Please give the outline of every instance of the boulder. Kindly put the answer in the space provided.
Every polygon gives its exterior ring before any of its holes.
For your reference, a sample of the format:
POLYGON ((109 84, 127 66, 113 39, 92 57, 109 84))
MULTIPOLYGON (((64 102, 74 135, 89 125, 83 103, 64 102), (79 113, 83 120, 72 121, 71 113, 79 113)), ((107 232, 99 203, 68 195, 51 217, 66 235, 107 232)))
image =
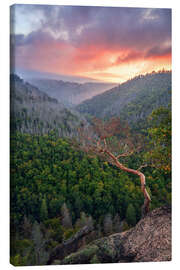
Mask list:
POLYGON ((82 249, 80 249, 76 252, 72 253, 64 258, 60 257, 61 258, 56 257, 52 264, 80 264, 103 263, 140 262, 167 261, 171 261, 171 209, 167 206, 163 206, 150 212, 136 224, 136 226, 127 231, 120 233, 113 234, 107 237, 101 238, 94 241, 82 249))

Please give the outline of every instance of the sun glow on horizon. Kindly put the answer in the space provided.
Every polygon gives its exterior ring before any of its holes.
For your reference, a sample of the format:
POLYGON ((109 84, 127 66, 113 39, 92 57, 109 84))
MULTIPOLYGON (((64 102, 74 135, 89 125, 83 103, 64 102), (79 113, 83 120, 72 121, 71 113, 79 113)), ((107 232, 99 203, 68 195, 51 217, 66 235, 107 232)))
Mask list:
POLYGON ((113 83, 121 83, 138 75, 160 70, 171 70, 171 9, 141 8, 112 8, 67 6, 29 5, 14 5, 11 9, 11 18, 13 26, 11 36, 11 43, 13 50, 14 67, 26 70, 34 70, 53 74, 63 74, 69 76, 78 76, 95 80, 113 83))
POLYGON ((169 61, 166 63, 159 61, 158 63, 153 61, 152 62, 146 61, 138 61, 137 63, 125 64, 120 66, 116 66, 108 68, 105 70, 90 72, 84 72, 76 74, 83 77, 87 77, 93 79, 105 82, 114 83, 119 83, 119 84, 127 81, 128 80, 140 75, 144 75, 148 73, 154 72, 158 72, 163 70, 167 71, 171 71, 172 67, 171 66, 171 62, 169 61))

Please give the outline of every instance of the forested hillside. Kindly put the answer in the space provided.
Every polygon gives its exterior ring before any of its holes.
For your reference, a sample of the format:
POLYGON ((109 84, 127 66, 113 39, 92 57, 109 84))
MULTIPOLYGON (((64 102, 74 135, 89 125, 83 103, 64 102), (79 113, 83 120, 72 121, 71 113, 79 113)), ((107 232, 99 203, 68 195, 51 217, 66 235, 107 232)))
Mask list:
MULTIPOLYGON (((171 187, 172 183, 171 170, 171 100, 172 90, 172 12, 171 8, 116 7, 48 5, 15 4, 10 7, 10 55, 10 149, 10 263, 14 266, 38 266, 74 264, 120 263, 166 261, 171 260, 171 187)), ((3 183, 8 179, 2 179, 3 183)))
MULTIPOLYGON (((135 224, 141 217, 141 206, 143 203, 143 197, 140 186, 139 179, 135 176, 122 171, 98 158, 92 158, 72 147, 72 141, 59 138, 55 133, 43 136, 17 133, 11 136, 11 262, 16 265, 31 265, 46 264, 52 249, 73 235, 84 226, 90 226, 94 229, 91 234, 84 238, 84 244, 101 237, 112 233, 126 230, 135 224)), ((156 153, 146 152, 147 159, 159 160, 158 167, 153 168, 149 167, 144 169, 147 185, 151 193, 152 202, 151 209, 171 202, 171 177, 169 163, 166 157, 170 155, 169 150, 165 157, 164 163, 161 164, 159 158, 156 153)), ((130 167, 137 168, 142 161, 142 153, 126 158, 126 165, 130 167)), ((159 148, 162 143, 162 139, 164 145, 169 144, 169 138, 165 139, 163 135, 159 142, 159 148)), ((158 134, 153 133, 154 137, 153 141, 156 141, 158 134)), ((165 130, 164 135, 169 135, 169 130, 165 130)))
POLYGON ((60 80, 44 79, 31 79, 30 82, 34 85, 38 87, 39 89, 47 94, 51 97, 55 98, 60 102, 64 104, 69 107, 71 107, 80 103, 87 99, 88 99, 98 94, 100 94, 115 86, 115 84, 111 83, 83 83, 83 84, 64 81, 60 80))
POLYGON ((145 124, 146 118, 152 111, 160 106, 164 106, 167 107, 171 101, 171 72, 161 71, 163 72, 152 73, 145 75, 141 75, 134 78, 100 95, 98 95, 89 100, 85 101, 76 107, 82 113, 102 118, 110 118, 114 116, 119 116, 129 122, 130 125, 136 124, 137 126, 139 120, 145 124))
POLYGON ((77 113, 68 109, 61 103, 55 99, 50 97, 46 94, 42 92, 36 87, 26 82, 25 82, 16 75, 12 74, 11 77, 11 131, 15 130, 23 133, 36 134, 46 134, 55 129, 60 136, 72 136, 80 122, 83 118, 77 113))
MULTIPOLYGON (((71 242, 72 237, 77 236, 82 228, 90 228, 90 232, 85 236, 75 249, 80 248, 94 240, 113 233, 125 231, 135 225, 142 217, 142 207, 144 199, 142 191, 142 186, 137 175, 133 175, 130 171, 123 171, 112 162, 105 158, 106 153, 101 150, 101 155, 92 154, 90 150, 90 140, 99 138, 94 134, 88 132, 85 144, 80 140, 81 135, 80 130, 95 125, 95 119, 92 121, 92 115, 106 117, 102 121, 96 120, 105 124, 97 126, 96 131, 100 134, 103 129, 105 136, 99 136, 104 143, 105 150, 111 144, 123 146, 125 153, 119 152, 116 147, 112 150, 119 155, 119 160, 128 168, 141 171, 146 177, 145 186, 151 197, 150 210, 171 203, 171 107, 169 106, 171 93, 171 72, 162 72, 138 77, 123 84, 118 87, 82 104, 78 108, 82 114, 68 109, 58 101, 44 93, 34 86, 25 82, 16 75, 11 75, 11 164, 10 168, 11 176, 11 263, 18 266, 27 265, 42 265, 48 263, 52 250, 60 245, 71 242), (140 146, 129 154, 128 146, 130 137, 134 143, 138 138, 138 127, 134 128, 134 120, 143 119, 141 128, 145 128, 146 132, 141 135, 140 146), (113 121, 110 117, 109 110, 110 106, 114 109, 115 115, 121 116, 129 122, 131 129, 126 123, 120 128, 121 119, 117 118, 113 121), (91 121, 87 126, 84 114, 91 113, 91 121), (86 110, 86 104, 90 104, 90 109, 94 110, 94 114, 86 110), (106 141, 107 134, 113 135, 106 141), (110 132, 114 131, 118 132, 116 136, 110 132), (87 146, 87 151, 81 150, 87 146), (110 122, 106 122, 107 118, 110 118, 110 122), (92 104, 93 99, 96 106, 92 104)), ((96 148, 102 145, 97 141, 96 148)))

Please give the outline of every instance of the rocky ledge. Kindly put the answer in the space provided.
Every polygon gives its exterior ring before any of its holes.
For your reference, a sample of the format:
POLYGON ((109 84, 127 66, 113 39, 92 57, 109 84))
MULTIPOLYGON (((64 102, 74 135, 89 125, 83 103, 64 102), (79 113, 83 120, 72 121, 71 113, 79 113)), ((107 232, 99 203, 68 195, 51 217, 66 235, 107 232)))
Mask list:
POLYGON ((58 258, 58 253, 56 258, 51 264, 79 264, 102 263, 141 262, 171 261, 171 209, 167 206, 163 206, 163 207, 156 209, 149 213, 142 219, 138 222, 136 226, 126 232, 118 233, 94 241, 88 245, 69 255, 62 259, 58 258))

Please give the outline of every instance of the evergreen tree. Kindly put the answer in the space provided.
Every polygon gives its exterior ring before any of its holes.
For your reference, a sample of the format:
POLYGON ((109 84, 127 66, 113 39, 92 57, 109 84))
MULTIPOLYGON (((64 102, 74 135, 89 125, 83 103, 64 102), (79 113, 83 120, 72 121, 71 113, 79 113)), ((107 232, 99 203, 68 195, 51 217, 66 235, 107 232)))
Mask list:
POLYGON ((45 246, 47 239, 44 238, 42 233, 41 230, 40 225, 36 220, 33 225, 32 232, 32 238, 34 245, 33 253, 32 256, 32 260, 33 260, 32 264, 37 265, 42 265, 46 264, 47 261, 49 257, 49 254, 46 252, 45 247, 45 246))
POLYGON ((47 198, 43 198, 42 201, 40 211, 40 220, 43 221, 47 219, 48 217, 48 213, 46 199, 47 198))
POLYGON ((105 235, 107 235, 111 233, 112 233, 113 227, 112 218, 111 214, 108 213, 105 217, 104 220, 104 231, 105 235))
POLYGON ((127 208, 126 215, 126 220, 129 225, 134 226, 136 223, 136 212, 134 206, 130 203, 127 208))
POLYGON ((74 225, 78 228, 81 228, 87 225, 87 217, 85 213, 83 212, 80 213, 80 218, 76 221, 76 225, 74 225))
POLYGON ((31 235, 32 229, 32 225, 28 218, 25 216, 24 217, 23 223, 21 227, 21 228, 24 238, 29 238, 31 235))
POLYGON ((62 224, 63 227, 67 229, 72 229, 72 219, 68 208, 67 207, 66 203, 65 202, 61 208, 62 224))
POLYGON ((81 212, 79 220, 78 218, 75 225, 76 228, 83 228, 85 226, 89 226, 87 227, 93 228, 93 220, 91 216, 87 216, 84 212, 81 212))
POLYGON ((120 220, 119 214, 116 214, 113 220, 113 232, 117 232, 115 233, 121 232, 122 228, 120 220))

